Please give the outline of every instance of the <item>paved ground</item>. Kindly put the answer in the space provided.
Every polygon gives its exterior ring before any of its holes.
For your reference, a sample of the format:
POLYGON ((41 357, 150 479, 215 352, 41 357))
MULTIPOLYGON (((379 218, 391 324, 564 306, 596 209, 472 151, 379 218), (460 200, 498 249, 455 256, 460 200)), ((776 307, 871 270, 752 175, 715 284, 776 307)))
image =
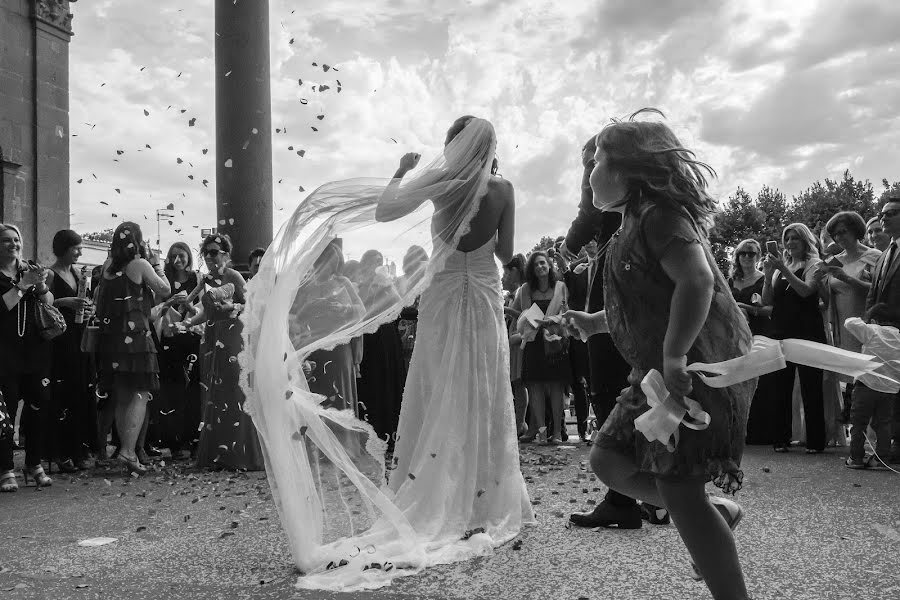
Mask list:
MULTIPOLYGON (((709 598, 705 588, 687 577, 686 554, 673 526, 648 526, 636 531, 566 529, 568 513, 586 508, 606 490, 586 469, 587 448, 581 445, 556 448, 523 447, 522 461, 540 524, 524 532, 519 550, 509 543, 490 557, 431 569, 422 574, 396 581, 393 587, 365 594, 332 594, 295 590, 292 585, 296 578, 263 473, 238 474, 197 472, 180 465, 137 480, 103 469, 81 477, 57 476, 53 487, 37 491, 31 486, 0 496, 0 598, 176 598, 421 599, 430 598, 677 599, 709 598), (117 542, 97 548, 79 548, 77 541, 98 536, 117 537, 117 542)), ((797 451, 782 456, 758 446, 747 451, 745 488, 737 497, 748 512, 736 535, 751 593, 758 599, 900 599, 900 476, 887 472, 851 471, 841 466, 845 452, 835 448, 820 456, 807 456, 797 451)))

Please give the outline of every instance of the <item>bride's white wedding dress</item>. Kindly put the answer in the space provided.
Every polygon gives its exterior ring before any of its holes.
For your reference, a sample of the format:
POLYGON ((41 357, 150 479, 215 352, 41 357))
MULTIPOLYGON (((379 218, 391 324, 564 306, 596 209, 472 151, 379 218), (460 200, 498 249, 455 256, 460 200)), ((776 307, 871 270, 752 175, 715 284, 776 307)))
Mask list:
POLYGON ((395 449, 396 468, 390 473, 390 488, 394 493, 394 501, 418 535, 434 546, 429 558, 435 562, 450 560, 505 542, 517 535, 523 524, 535 521, 520 466, 509 374, 509 349, 504 321, 500 281, 493 253, 496 243, 494 238, 472 252, 454 251, 421 297, 417 336, 404 394, 395 449), (460 539, 465 533, 484 530, 483 545, 460 539))
POLYGON ((492 125, 483 119, 472 119, 432 163, 406 181, 355 179, 324 184, 301 203, 277 235, 247 289, 247 303, 242 314, 244 347, 239 357, 246 409, 258 429, 272 492, 295 564, 302 571, 297 587, 342 590, 382 587, 398 576, 414 574, 431 565, 483 555, 517 535, 534 517, 520 469, 509 374, 509 349, 503 317, 499 272, 494 256, 497 235, 470 253, 455 250, 488 191, 496 140, 492 125), (311 392, 302 368, 310 353, 343 345, 392 321, 420 294, 417 340, 405 389, 393 461, 386 466, 386 443, 350 409, 335 409, 344 404, 311 392), (431 259, 403 275, 410 281, 399 293, 392 285, 371 286, 374 292, 361 298, 350 285, 321 285, 342 276, 344 242, 354 245, 354 253, 382 247, 385 255, 402 256, 405 250, 424 249, 431 259))

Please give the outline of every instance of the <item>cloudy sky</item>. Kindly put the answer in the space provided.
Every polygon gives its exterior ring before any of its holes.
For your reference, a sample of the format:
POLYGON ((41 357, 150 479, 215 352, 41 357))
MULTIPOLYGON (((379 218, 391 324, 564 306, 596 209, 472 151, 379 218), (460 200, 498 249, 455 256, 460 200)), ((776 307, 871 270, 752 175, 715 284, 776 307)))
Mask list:
MULTIPOLYGON (((428 161, 439 150, 447 127, 460 114, 482 115, 496 125, 501 173, 514 184, 517 198, 517 250, 528 250, 542 234, 563 235, 576 211, 580 178, 580 147, 611 118, 649 105, 662 109, 682 142, 719 171, 712 190, 722 201, 740 185, 754 194, 766 183, 793 196, 823 177, 837 178, 845 168, 880 187, 881 178, 900 179, 900 4, 894 0, 811 1, 625 0, 549 2, 545 0, 332 0, 319 3, 271 0, 273 128, 287 129, 273 138, 276 229, 308 191, 327 181, 356 176, 391 176, 402 152, 420 151, 428 161), (312 62, 337 67, 326 73, 312 62), (307 150, 302 159, 287 147, 307 150), (332 89, 312 92, 321 83, 332 89)), ((155 239, 155 209, 174 201, 177 215, 173 226, 163 225, 163 245, 180 238, 196 247, 199 227, 215 226, 213 2, 95 0, 73 4, 75 36, 71 43, 72 227, 85 232, 111 227, 126 218, 147 224, 155 239)))

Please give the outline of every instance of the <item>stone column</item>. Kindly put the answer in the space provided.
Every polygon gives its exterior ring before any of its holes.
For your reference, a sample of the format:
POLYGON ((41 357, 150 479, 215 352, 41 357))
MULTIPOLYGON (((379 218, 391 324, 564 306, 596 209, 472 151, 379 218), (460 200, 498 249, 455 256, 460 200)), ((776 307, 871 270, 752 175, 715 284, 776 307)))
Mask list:
POLYGON ((69 160, 69 42, 73 34, 68 0, 35 0, 33 5, 34 33, 33 60, 34 118, 33 133, 34 155, 33 204, 32 208, 33 230, 23 233, 34 246, 25 254, 37 257, 44 265, 52 261, 52 239, 57 230, 69 227, 70 197, 69 160))
POLYGON ((216 191, 218 232, 230 234, 234 245, 232 259, 237 269, 245 266, 249 252, 256 247, 268 247, 273 235, 270 66, 269 39, 269 0, 215 0, 216 149, 216 191))

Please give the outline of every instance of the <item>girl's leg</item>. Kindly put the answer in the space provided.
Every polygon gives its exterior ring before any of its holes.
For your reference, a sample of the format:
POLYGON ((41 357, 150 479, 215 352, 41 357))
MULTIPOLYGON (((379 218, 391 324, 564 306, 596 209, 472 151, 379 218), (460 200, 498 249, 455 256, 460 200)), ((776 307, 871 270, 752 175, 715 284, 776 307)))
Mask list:
POLYGON ((623 495, 659 506, 664 506, 656 484, 656 478, 650 474, 639 471, 634 458, 594 444, 591 449, 590 460, 593 471, 608 487, 623 495))
POLYGON ((547 388, 554 427, 554 432, 548 432, 548 438, 554 438, 561 439, 565 426, 565 400, 566 396, 565 391, 566 386, 561 382, 548 382, 547 388))
POLYGON ((665 507, 669 510, 681 537, 712 594, 715 600, 746 600, 748 596, 732 532, 724 518, 708 499, 703 479, 683 481, 656 480, 658 491, 665 507))
POLYGON ((525 420, 525 416, 528 403, 528 399, 526 385, 519 379, 511 383, 513 395, 517 432, 521 435, 525 420))
POLYGON ((116 395, 115 415, 116 425, 121 440, 120 455, 129 460, 137 461, 136 451, 137 441, 146 413, 147 392, 134 390, 126 388, 117 388, 116 395))
POLYGON ((533 431, 540 432, 540 428, 546 428, 545 421, 546 400, 545 395, 545 382, 530 382, 526 384, 528 392, 533 431))

